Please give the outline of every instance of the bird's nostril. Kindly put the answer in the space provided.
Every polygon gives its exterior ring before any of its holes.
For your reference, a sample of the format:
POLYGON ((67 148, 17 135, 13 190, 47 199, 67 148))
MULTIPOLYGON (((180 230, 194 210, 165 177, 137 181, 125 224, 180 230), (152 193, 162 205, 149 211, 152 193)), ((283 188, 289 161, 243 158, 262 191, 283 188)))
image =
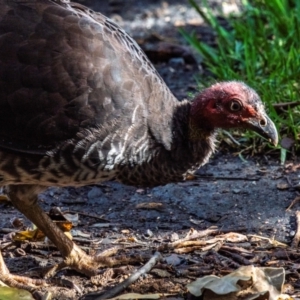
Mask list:
POLYGON ((266 127, 267 123, 266 119, 262 119, 261 121, 260 119, 260 126, 264 127, 265 125, 266 127))

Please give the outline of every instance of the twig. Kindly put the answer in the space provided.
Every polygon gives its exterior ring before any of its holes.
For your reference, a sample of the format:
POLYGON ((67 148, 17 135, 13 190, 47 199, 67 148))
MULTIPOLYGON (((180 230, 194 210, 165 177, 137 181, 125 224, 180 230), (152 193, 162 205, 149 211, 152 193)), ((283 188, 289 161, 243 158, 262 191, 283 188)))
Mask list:
POLYGON ((97 216, 97 215, 81 212, 69 210, 63 212, 66 213, 76 214, 88 217, 93 218, 100 220, 104 222, 110 223, 110 221, 102 217, 97 216))
POLYGON ((6 233, 18 232, 19 230, 18 229, 6 228, 0 228, 0 232, 3 233, 8 234, 6 233))
POLYGON ((201 175, 195 174, 196 178, 198 178, 210 180, 231 180, 238 181, 236 180, 251 181, 259 181, 260 179, 260 177, 245 177, 223 176, 204 175, 201 175))
POLYGON ((243 256, 244 257, 254 257, 254 256, 253 252, 241 247, 235 246, 229 246, 225 244, 225 245, 222 246, 221 251, 223 250, 231 252, 238 253, 238 254, 243 256))
MULTIPOLYGON (((193 252, 198 250, 202 250, 203 248, 203 246, 191 246, 193 247, 188 247, 176 248, 174 251, 175 253, 180 254, 185 254, 193 252)), ((215 247, 213 246, 215 245, 210 245, 211 248, 215 247)))
POLYGON ((246 231, 246 227, 242 226, 238 226, 240 227, 225 228, 221 228, 212 233, 212 235, 215 235, 228 233, 233 232, 242 232, 246 231))
POLYGON ((107 257, 112 256, 116 254, 117 254, 117 253, 120 248, 119 246, 115 246, 115 247, 110 248, 103 251, 97 254, 99 256, 107 257))
MULTIPOLYGON (((212 235, 216 235, 224 233, 232 232, 245 231, 245 227, 241 227, 239 228, 216 229, 209 229, 194 233, 190 234, 183 238, 171 243, 165 243, 158 247, 158 251, 163 251, 170 250, 174 249, 178 247, 182 247, 181 245, 186 246, 184 245, 188 245, 187 241, 189 241, 205 237, 206 236, 212 235)), ((200 240, 199 244, 203 243, 200 240)), ((204 242, 208 244, 208 241, 204 242)))
POLYGON ((129 278, 117 285, 115 287, 108 291, 103 294, 103 293, 96 292, 98 293, 93 293, 87 294, 80 298, 82 300, 101 300, 108 299, 114 297, 124 290, 125 289, 131 284, 136 281, 139 277, 149 272, 154 266, 161 258, 161 254, 159 252, 155 252, 155 253, 147 263, 135 273, 130 276, 129 278))
POLYGON ((296 233, 291 244, 292 249, 293 248, 297 248, 300 240, 300 211, 296 211, 296 216, 297 228, 296 233))
POLYGON ((228 265, 226 266, 231 266, 235 268, 239 268, 240 266, 240 264, 236 262, 232 259, 225 256, 213 250, 210 253, 212 254, 218 263, 218 264, 225 265, 221 262, 224 262, 228 265))
MULTIPOLYGON (((180 248, 189 247, 198 246, 203 247, 207 245, 209 243, 206 241, 194 241, 188 240, 190 241, 185 241, 181 243, 176 245, 175 248, 180 248)), ((216 242, 217 241, 213 242, 216 243, 216 242)))
POLYGON ((287 211, 291 209, 296 203, 300 201, 300 197, 298 196, 294 198, 294 199, 291 203, 286 210, 287 211))
POLYGON ((208 229, 203 231, 194 233, 195 234, 191 234, 183 238, 171 243, 167 243, 160 246, 159 246, 158 250, 161 251, 172 249, 176 248, 177 246, 184 242, 204 237, 216 232, 220 232, 219 231, 218 229, 208 229))
POLYGON ((290 176, 285 176, 286 179, 288 184, 289 184, 290 187, 293 187, 293 185, 290 178, 288 177, 290 176))
POLYGON ((280 247, 284 248, 288 247, 288 245, 280 242, 274 239, 261 236, 249 234, 248 236, 251 237, 263 240, 267 240, 272 246, 276 247, 280 247))
POLYGON ((230 139, 235 145, 240 146, 242 145, 228 132, 229 131, 223 130, 221 131, 226 135, 228 135, 226 136, 230 138, 230 139))
POLYGON ((300 105, 300 101, 297 101, 293 102, 289 102, 281 103, 277 103, 272 105, 276 111, 277 113, 281 111, 281 112, 285 110, 283 109, 290 109, 295 107, 299 105, 300 105))
POLYGON ((234 253, 224 250, 221 249, 220 252, 222 254, 226 256, 226 257, 230 257, 232 259, 236 262, 243 265, 251 265, 251 262, 247 259, 236 253, 234 253))

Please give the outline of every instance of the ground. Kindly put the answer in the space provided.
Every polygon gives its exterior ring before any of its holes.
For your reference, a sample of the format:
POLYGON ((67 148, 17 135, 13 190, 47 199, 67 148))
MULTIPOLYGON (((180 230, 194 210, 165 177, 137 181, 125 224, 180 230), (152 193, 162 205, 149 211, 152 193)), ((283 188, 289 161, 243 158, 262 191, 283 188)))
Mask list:
MULTIPOLYGON (((297 195, 300 165, 294 160, 288 161, 283 167, 279 161, 279 151, 257 156, 244 156, 243 160, 227 147, 220 145, 221 150, 214 155, 208 164, 196 172, 196 176, 185 182, 148 189, 125 186, 116 182, 110 182, 78 189, 70 188, 50 188, 40 196, 41 205, 47 212, 54 207, 79 217, 78 224, 72 232, 75 242, 91 253, 118 246, 120 254, 149 257, 159 248, 164 258, 156 268, 142 277, 123 292, 153 293, 158 292, 175 294, 172 299, 185 299, 186 295, 186 284, 197 278, 207 274, 226 275, 241 265, 253 264, 259 266, 283 266, 288 271, 286 283, 293 284, 290 293, 296 297, 300 284, 297 261, 299 257, 296 250, 285 248, 280 243, 290 246, 297 228, 295 213, 299 204, 286 211, 288 206, 297 195), (200 240, 208 241, 217 236, 221 237, 221 244, 205 251, 204 247, 180 252, 170 247, 162 248, 162 245, 170 245, 188 234, 203 232, 204 237, 200 240), (240 233, 248 239, 240 241, 222 239, 224 234, 229 232, 240 233), (248 255, 244 256, 241 249, 247 249, 248 255), (229 254, 237 253, 236 257, 229 254), (234 247, 240 251, 233 251, 234 247), (205 229, 215 230, 210 232, 205 229)), ((178 25, 190 31, 194 29, 199 37, 208 40, 213 38, 212 32, 204 26, 202 21, 185 0, 171 1, 150 0, 136 1, 123 0, 105 1, 82 0, 81 2, 111 17, 130 33, 141 45, 152 59, 160 73, 176 96, 181 99, 197 91, 196 76, 205 76, 200 59, 186 43, 178 31, 178 25)), ((49 244, 42 242, 10 243, 14 227, 30 225, 8 202, 1 204, 0 232, 4 247, 3 254, 9 268, 13 273, 34 275, 32 268, 44 266, 60 260, 59 253, 49 244)), ((136 271, 143 263, 131 266, 102 270, 102 275, 90 279, 69 270, 63 270, 55 277, 75 285, 71 288, 61 287, 62 281, 58 282, 56 286, 45 289, 52 292, 53 299, 77 299, 84 294, 96 291, 106 291, 136 271)), ((227 9, 235 9, 235 1, 209 1, 215 9, 225 4, 227 9)))

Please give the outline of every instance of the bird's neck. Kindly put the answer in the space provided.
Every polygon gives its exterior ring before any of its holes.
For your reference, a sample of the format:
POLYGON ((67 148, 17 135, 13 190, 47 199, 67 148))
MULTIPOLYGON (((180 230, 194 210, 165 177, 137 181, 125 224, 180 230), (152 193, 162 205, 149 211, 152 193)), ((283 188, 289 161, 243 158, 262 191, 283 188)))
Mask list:
MULTIPOLYGON (((192 144, 199 142, 203 142, 210 138, 214 133, 215 129, 210 125, 204 113, 206 110, 204 109, 206 104, 204 100, 199 104, 195 106, 195 103, 187 102, 183 102, 182 105, 178 105, 178 110, 175 114, 177 122, 176 126, 185 128, 184 132, 181 138, 184 139, 188 139, 188 142, 192 144)), ((175 129, 175 133, 179 131, 175 129)))
POLYGON ((214 101, 210 100, 214 97, 209 90, 206 90, 201 93, 197 95, 191 105, 189 117, 190 139, 194 141, 200 139, 202 140, 212 135, 215 130, 215 125, 212 121, 212 113, 214 101))
POLYGON ((152 186, 161 185, 173 182, 184 180, 186 173, 191 169, 196 168, 206 163, 211 154, 214 150, 214 133, 206 131, 200 132, 190 121, 190 115, 191 103, 187 101, 182 101, 177 104, 174 110, 170 128, 172 133, 171 143, 168 147, 158 142, 154 137, 148 147, 148 156, 142 161, 137 161, 130 165, 123 165, 122 169, 117 176, 119 181, 131 185, 152 186))
POLYGON ((209 127, 203 126, 204 127, 199 127, 199 125, 193 121, 194 120, 190 118, 189 121, 189 140, 192 142, 203 141, 210 138, 214 133, 215 130, 209 127))

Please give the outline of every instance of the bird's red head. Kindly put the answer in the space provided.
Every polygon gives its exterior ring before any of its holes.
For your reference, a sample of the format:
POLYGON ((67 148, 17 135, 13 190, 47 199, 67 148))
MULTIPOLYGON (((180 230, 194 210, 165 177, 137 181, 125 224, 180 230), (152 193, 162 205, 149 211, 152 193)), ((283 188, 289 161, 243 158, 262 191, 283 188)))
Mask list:
POLYGON ((231 81, 229 82, 223 82, 215 84, 199 93, 192 104, 190 118, 190 123, 194 130, 203 131, 212 131, 217 128, 229 129, 230 128, 239 128, 250 129, 258 133, 268 139, 274 144, 277 144, 278 140, 277 130, 274 124, 267 115, 260 98, 256 92, 245 84, 237 81, 231 81))

